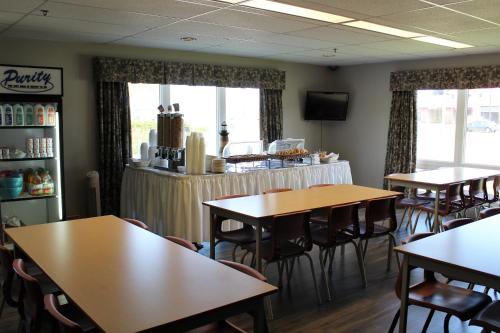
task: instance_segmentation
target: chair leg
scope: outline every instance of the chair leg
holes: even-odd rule
[[[427,317],[421,332],[424,333],[426,333],[435,312],[435,310],[431,309]]]
[[[358,263],[359,268],[362,280],[363,288],[367,288],[366,270],[362,254],[358,244],[357,245],[355,241],[351,241],[355,249],[357,257]]]
[[[403,212],[403,214],[401,218],[401,221],[397,229],[398,230],[400,230],[405,220],[405,217],[408,212],[409,208],[410,207],[406,207]]]
[[[447,314],[444,321],[444,333],[449,333],[449,323],[451,318],[451,314]]]
[[[240,261],[240,263],[242,263],[243,264],[246,257],[249,253],[249,251],[247,250],[242,257]]]
[[[411,208],[409,211],[408,218],[405,229],[408,229],[408,227],[411,231],[412,227],[412,220],[413,214],[415,210],[415,208]]]
[[[272,321],[274,318],[273,310],[272,305],[271,298],[270,296],[266,296],[264,299],[264,305],[267,313],[267,317],[268,321]]]
[[[396,241],[394,235],[390,233],[388,234],[389,238],[389,250],[388,257],[387,270],[390,270],[391,260],[392,254],[394,254],[395,255],[398,268],[398,269],[401,267],[399,257],[397,253],[393,251],[393,249],[396,245]]]
[[[283,285],[282,280],[284,264],[284,262],[280,261],[278,261],[277,264],[278,268],[279,280],[278,284],[278,288],[282,288]]]
[[[395,315],[393,319],[390,327],[388,333],[393,333],[397,323],[399,319],[400,313],[400,311],[399,308]]]
[[[4,308],[6,301],[5,297],[2,297],[2,301],[0,305],[0,317],[2,316]]]
[[[233,249],[232,254],[232,261],[235,262],[236,262],[236,249],[241,245],[237,244],[236,244]]]
[[[369,239],[368,238],[365,240],[365,244],[363,250],[363,258],[365,258],[367,250],[368,244]],[[362,247],[362,242],[360,239],[360,244]]]
[[[329,265],[328,272],[331,273],[332,273],[333,269],[334,255],[335,255],[336,247],[333,247],[331,250],[330,260]]]
[[[410,233],[413,234],[415,233],[417,225],[418,225],[419,219],[422,212],[422,210],[419,210],[419,211],[416,217],[415,222],[412,228],[410,228]]]
[[[325,284],[327,293],[327,297],[328,301],[330,301],[332,300],[329,286],[329,282],[327,278],[324,265],[323,254],[324,249],[321,249],[321,247],[319,253],[320,261],[321,273]]]
[[[313,263],[312,259],[308,253],[303,253],[303,255],[307,257],[309,261],[311,269],[311,272],[315,289],[318,302],[318,304],[322,305],[322,301],[321,298],[317,284],[315,272]]]

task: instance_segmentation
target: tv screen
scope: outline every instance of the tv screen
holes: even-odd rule
[[[339,120],[344,121],[346,119],[348,104],[349,94],[344,92],[318,92],[311,91],[307,92],[305,114],[305,120]]]

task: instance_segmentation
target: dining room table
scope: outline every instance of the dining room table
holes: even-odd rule
[[[215,227],[219,218],[233,219],[253,226],[255,230],[256,248],[256,266],[258,271],[262,273],[262,266],[260,246],[262,239],[262,226],[271,223],[273,216],[309,210],[317,210],[337,206],[402,195],[403,193],[356,185],[348,184],[337,184],[332,186],[326,186],[297,190],[257,195],[221,200],[209,201],[202,203],[210,208],[211,221],[210,230],[210,257],[215,259]]]
[[[411,173],[397,173],[384,176],[388,183],[388,188],[390,189],[394,186],[402,186],[408,188],[414,188],[435,191],[434,208],[434,216],[438,216],[439,204],[439,193],[447,188],[451,184],[462,182],[466,182],[480,178],[490,179],[500,174],[500,170],[485,169],[466,167],[447,167],[433,170],[429,170]],[[439,232],[440,227],[438,223],[434,223],[434,232]]]
[[[430,271],[440,273],[446,276],[452,276],[455,280],[468,282],[500,290],[500,262],[497,257],[500,252],[500,244],[497,239],[500,234],[500,214],[471,223],[467,225],[434,235],[420,240],[396,247],[394,250],[398,253],[403,255],[402,268],[401,266],[402,281],[400,305],[400,318],[399,333],[405,333],[407,328],[408,308],[408,299],[410,284],[410,265]]]
[[[249,276],[114,216],[102,216],[93,218],[59,222],[7,229],[6,233],[15,245],[16,253],[22,252],[42,270],[78,308],[82,310],[100,331],[121,333],[136,332],[153,332],[157,331],[180,332],[222,320],[237,314],[248,313],[253,317],[254,332],[268,332],[264,309],[264,297],[277,291],[276,287]]]

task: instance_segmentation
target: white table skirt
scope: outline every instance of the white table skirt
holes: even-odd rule
[[[268,189],[273,188],[286,187],[296,189],[306,188],[311,185],[323,183],[352,184],[351,170],[348,161],[338,161],[337,163],[268,170],[259,170],[254,172],[198,175],[186,175],[149,168],[139,168],[126,167],[123,177],[121,192],[121,216],[135,218],[145,222],[152,231],[160,235],[173,235],[195,241],[208,241],[210,232],[209,215],[209,209],[203,206],[202,202],[212,200],[220,196],[232,194],[259,194]]]

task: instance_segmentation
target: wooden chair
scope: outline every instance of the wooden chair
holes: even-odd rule
[[[465,203],[463,191],[464,183],[454,183],[449,185],[445,191],[445,197],[444,201],[439,201],[438,212],[438,216],[434,216],[435,209],[435,202],[430,203],[419,207],[419,212],[416,219],[412,234],[415,232],[420,215],[423,211],[427,214],[426,218],[426,222],[429,222],[429,227],[430,231],[433,231],[432,217],[434,217],[434,223],[438,223],[439,229],[442,229],[442,218],[454,213],[458,215],[460,213],[465,209]],[[440,220],[440,216],[442,217]]]
[[[263,194],[277,193],[284,192],[292,191],[294,189],[288,188],[274,188],[263,191]]]
[[[470,218],[458,218],[460,219],[456,219],[450,220],[443,224],[443,229],[446,231],[466,225],[475,221],[474,219]]]
[[[491,194],[489,192],[488,195],[487,202],[491,207],[491,204],[499,201],[500,199],[500,175],[498,176],[496,176],[493,181],[493,190]]]
[[[487,332],[493,331],[494,332],[500,332],[500,301],[494,301],[472,318],[469,323],[470,326],[477,326],[481,327]]]
[[[198,252],[198,248],[191,242],[182,238],[177,237],[173,236],[165,236],[166,239],[179,245],[189,250],[196,252]]]
[[[310,211],[303,211],[294,213],[278,215],[273,217],[268,226],[271,233],[271,239],[261,242],[261,258],[266,261],[263,266],[263,274],[270,263],[277,263],[279,278],[279,282],[278,286],[282,287],[282,278],[285,265],[288,279],[290,281],[293,269],[294,259],[303,256],[307,258],[310,264],[311,272],[318,302],[321,304],[321,299],[317,285],[313,262],[310,256],[307,252],[311,251],[313,245],[309,225]],[[245,245],[244,248],[255,257],[256,243]],[[298,239],[304,240],[300,244],[294,241]],[[289,267],[289,262],[292,266]]]
[[[5,304],[6,304],[14,308],[18,308],[19,281],[14,279],[15,273],[13,269],[13,257],[11,251],[4,246],[0,245],[0,266],[2,270],[1,275],[2,301],[0,305],[0,318],[2,314]]]
[[[94,332],[99,332],[92,323],[82,312],[76,309],[76,307],[66,305],[61,307],[58,303],[55,294],[49,294],[44,296],[44,305],[46,310],[58,325],[60,333],[71,333]]]
[[[332,272],[332,265],[334,258],[336,247],[351,244],[354,246],[362,279],[363,287],[367,286],[364,263],[361,249],[355,240],[359,238],[359,229],[358,208],[360,203],[338,206],[329,208],[327,223],[324,225],[311,225],[311,232],[312,242],[319,247],[319,259],[323,276],[326,276],[325,271],[325,265],[329,258],[329,271]],[[331,295],[328,286],[328,281],[324,281],[327,287],[328,299],[331,300]],[[352,227],[351,232],[346,232],[346,227]]]
[[[438,311],[446,313],[444,324],[444,332],[449,333],[449,323],[451,316],[455,316],[464,321],[469,320],[491,302],[491,298],[487,295],[471,290],[450,285],[437,281],[433,272],[429,271],[424,271],[424,280],[409,287],[408,306],[413,305],[431,309],[421,332],[426,332],[429,325],[435,312]],[[396,296],[401,299],[402,274],[400,270],[395,287]],[[432,233],[416,234],[407,239],[409,243],[432,235]],[[393,332],[399,319],[400,310],[398,310],[390,326],[389,333]],[[409,269],[412,270],[416,268],[410,266]]]
[[[232,260],[236,262],[236,251],[238,247],[242,247],[247,244],[255,242],[255,229],[251,225],[247,224],[243,224],[243,227],[235,230],[225,231],[222,230],[223,223],[226,219],[215,216],[216,221],[215,226],[215,236],[216,240],[215,247],[221,242],[228,242],[234,244],[232,255]],[[242,195],[238,194],[236,195],[229,195],[218,197],[214,200],[221,200],[244,197],[249,195]],[[269,239],[270,235],[268,232],[262,232],[262,239]]]
[[[329,184],[323,183],[325,184],[317,184],[309,186],[309,189],[314,188],[326,187],[335,186],[335,184]]]
[[[398,196],[394,196],[386,198],[370,200],[366,201],[365,219],[364,223],[360,223],[360,240],[359,245],[363,250],[363,258],[365,258],[368,246],[369,239],[381,237],[388,237],[389,243],[387,262],[387,270],[389,270],[391,265],[391,260],[393,253],[396,257],[396,260],[399,268],[399,258],[397,254],[393,252],[393,247],[396,246],[396,241],[393,233],[397,228],[397,224],[395,206],[395,202],[398,198]],[[348,227],[348,228],[353,235],[355,234],[354,226]],[[389,226],[387,227],[379,223],[389,221]],[[364,248],[361,241],[365,241]]]
[[[468,190],[464,190],[464,200],[465,210],[470,209],[474,209],[474,216],[478,219],[478,209],[482,206],[488,202],[488,196],[486,186],[487,178],[481,178],[479,179],[475,179],[470,181]]]
[[[415,189],[411,189],[406,196],[402,198],[398,198],[396,201],[396,208],[403,209],[403,214],[401,218],[401,222],[399,224],[398,231],[404,223],[405,217],[407,217],[406,228],[410,227],[410,232],[412,229],[412,217],[414,213],[419,207],[430,203],[431,199],[421,199],[416,196],[417,190]],[[402,186],[392,186],[391,190],[404,193],[406,192],[406,188]]]
[[[312,211],[311,216],[311,223],[327,224],[328,220],[328,209],[319,209],[317,210]],[[335,184],[328,184],[324,183],[326,184],[317,184],[309,186],[309,189],[325,187],[335,186]]]
[[[481,219],[493,216],[499,214],[500,214],[500,207],[495,207],[493,208],[489,208],[485,209],[480,212],[480,219]]]
[[[149,229],[147,225],[144,223],[138,220],[130,218],[124,218],[122,219],[134,225],[143,229],[147,230]]]

